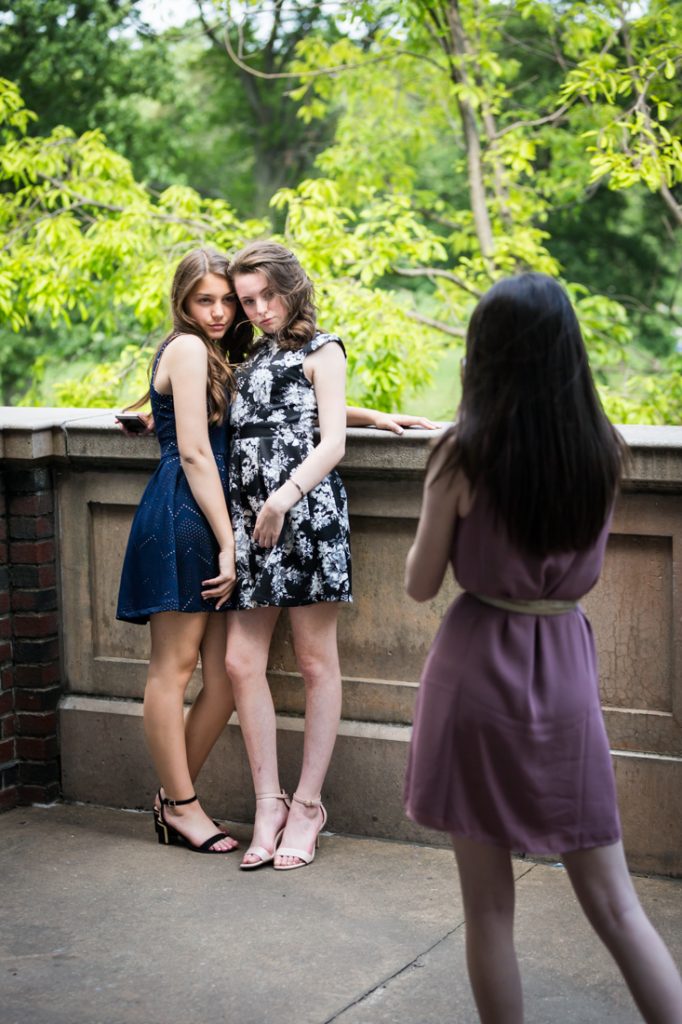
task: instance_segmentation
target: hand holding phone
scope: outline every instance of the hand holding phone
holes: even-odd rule
[[[124,432],[134,434],[141,434],[149,432],[149,422],[148,417],[142,414],[132,412],[128,413],[122,413],[116,414],[115,418],[120,423],[123,428]]]

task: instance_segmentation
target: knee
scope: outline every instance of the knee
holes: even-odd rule
[[[172,664],[156,664],[152,661],[149,667],[146,686],[146,691],[155,691],[162,690],[166,692],[170,690],[177,690],[183,694],[187,688],[197,663],[184,662],[180,660]]]
[[[336,685],[340,678],[340,669],[337,650],[335,646],[326,647],[301,645],[295,650],[298,669],[307,686],[318,686],[326,684]]]
[[[626,935],[638,927],[644,914],[636,894],[632,892],[621,896],[612,897],[599,895],[593,899],[591,907],[585,907],[586,912],[598,933],[605,938],[614,937],[620,937]]]
[[[329,659],[314,652],[306,652],[297,655],[297,662],[300,673],[307,688],[316,689],[335,684],[338,671],[333,663]]]
[[[234,686],[238,686],[242,677],[242,660],[237,655],[232,648],[228,645],[225,657],[225,669],[228,677]]]
[[[253,656],[253,652],[250,653],[240,645],[232,645],[228,642],[225,659],[225,668],[233,689],[237,690],[246,684],[256,676],[265,674],[265,667],[261,666]]]
[[[463,892],[463,900],[467,927],[479,927],[483,929],[495,928],[505,923],[513,925],[515,906],[514,891],[502,890],[491,887],[489,891]]]

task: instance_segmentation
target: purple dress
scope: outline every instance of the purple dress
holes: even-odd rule
[[[448,609],[425,663],[416,705],[405,791],[407,816],[420,824],[482,842],[540,854],[563,852],[615,843],[621,836],[613,771],[600,705],[595,650],[591,626],[580,608],[553,617],[505,611],[477,601],[474,593],[496,598],[578,600],[594,586],[601,570],[610,522],[590,549],[539,558],[518,552],[502,527],[496,527],[488,501],[479,493],[467,518],[457,520],[451,560],[456,579],[465,591]]]

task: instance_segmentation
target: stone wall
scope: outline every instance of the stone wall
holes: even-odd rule
[[[128,807],[149,807],[156,782],[143,740],[141,710],[148,645],[147,629],[114,621],[121,560],[132,515],[157,456],[154,438],[125,438],[115,426],[111,411],[5,410],[0,421],[0,453],[6,487],[15,495],[18,475],[33,471],[54,482],[56,508],[61,675],[53,661],[20,663],[28,640],[54,654],[55,595],[49,596],[49,566],[42,588],[24,584],[31,597],[15,594],[16,566],[0,579],[1,745],[7,727],[7,758],[0,763],[5,794],[0,801],[46,799],[55,796],[55,733],[28,734],[27,694],[43,701],[38,713],[48,728],[58,692],[62,794],[67,798]],[[682,517],[682,428],[628,428],[623,430],[632,455],[624,491],[617,506],[602,579],[584,603],[594,627],[600,661],[604,710],[615,763],[627,851],[633,868],[682,875],[682,616],[680,612]],[[457,591],[451,580],[434,602],[417,606],[403,595],[403,565],[419,512],[423,469],[431,439],[425,432],[409,432],[402,438],[370,430],[350,430],[342,472],[350,497],[354,568],[354,604],[341,612],[340,647],[344,686],[343,718],[325,793],[334,830],[392,838],[444,842],[405,820],[400,801],[413,703],[421,666],[447,603]],[[214,814],[250,821],[254,809],[251,784],[237,723],[230,723],[197,782],[203,801]],[[303,696],[285,616],[277,628],[269,674],[277,706],[283,785],[293,787],[301,752]],[[38,546],[49,540],[50,516],[47,485],[32,514],[9,497],[9,530],[33,529],[36,536],[11,543]],[[42,525],[12,525],[12,508],[19,520],[34,514]],[[3,628],[10,631],[15,657],[11,664]],[[9,596],[2,605],[2,579],[9,579]],[[17,734],[35,742],[19,745],[12,732]],[[29,788],[40,778],[41,792]]]

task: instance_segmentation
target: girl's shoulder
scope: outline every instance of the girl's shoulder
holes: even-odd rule
[[[306,355],[316,351],[329,342],[333,342],[339,345],[345,357],[346,353],[344,344],[340,337],[336,334],[318,330],[310,341],[304,346],[302,350]]]
[[[443,501],[446,506],[454,506],[457,516],[464,519],[471,510],[476,495],[468,478],[462,468],[457,465],[456,456],[457,435],[455,429],[451,427],[445,431],[435,444],[428,462],[426,477],[426,490],[436,496],[438,501]]]
[[[181,350],[190,351],[198,351],[206,349],[206,345],[200,336],[189,333],[178,333],[167,339],[166,345],[171,347],[175,353]]]
[[[202,339],[197,335],[187,333],[173,334],[164,341],[157,352],[154,364],[154,377],[160,368],[164,373],[190,373],[194,371],[204,373],[208,357],[206,345]]]

